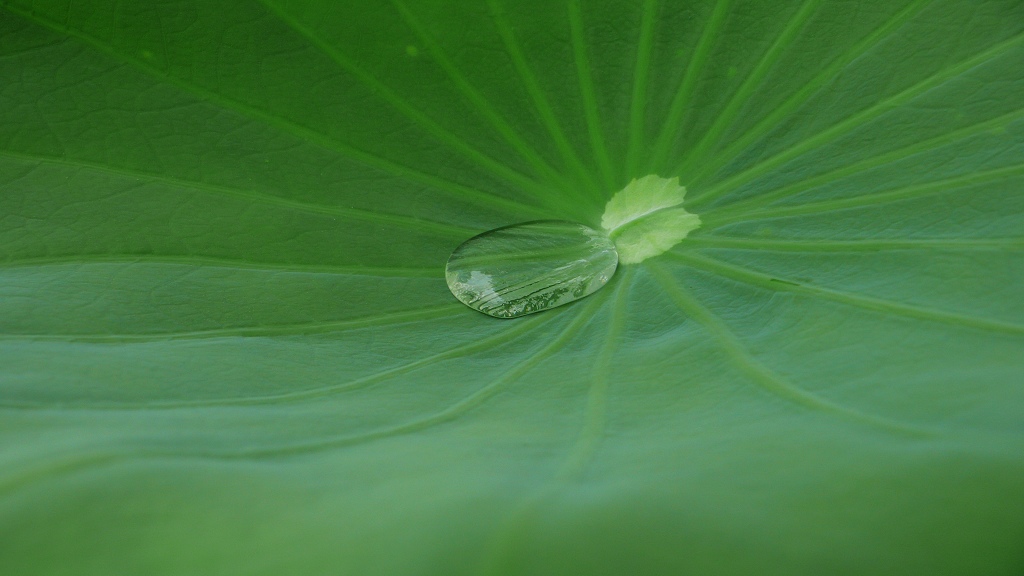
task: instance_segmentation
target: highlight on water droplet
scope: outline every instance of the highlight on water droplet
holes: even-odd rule
[[[497,318],[513,318],[567,304],[591,294],[605,285],[614,273],[618,263],[618,255],[611,239],[604,233],[574,222],[553,220],[543,220],[523,223],[495,229],[471,238],[455,249],[447,263],[445,273],[449,289],[461,302],[474,309]]]

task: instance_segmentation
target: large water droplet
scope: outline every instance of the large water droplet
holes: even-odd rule
[[[452,253],[446,265],[446,279],[451,292],[463,303],[486,314],[500,318],[513,318],[555,307],[583,298],[604,286],[614,273],[618,263],[618,256],[613,242],[603,233],[574,222],[548,220],[530,222],[494,229],[467,240]]]

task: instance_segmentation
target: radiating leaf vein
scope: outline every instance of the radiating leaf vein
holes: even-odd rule
[[[765,219],[821,214],[842,210],[870,206],[881,206],[887,203],[907,200],[966,187],[1001,181],[1024,174],[1024,164],[1020,164],[929,182],[868,194],[846,198],[807,203],[791,206],[764,209],[730,215],[719,215],[708,213],[705,220],[707,229],[711,230],[738,221],[755,221]]]
[[[327,333],[393,324],[421,321],[467,313],[467,309],[462,304],[446,304],[446,305],[372,315],[348,320],[325,321],[291,324],[260,326],[248,326],[179,332],[127,334],[20,334],[14,333],[0,334],[0,340],[58,341],[96,343],[123,343],[240,337],[269,337]]]
[[[681,261],[686,264],[718,275],[723,277],[775,291],[789,291],[812,297],[822,298],[882,313],[935,322],[979,330],[1002,333],[1015,336],[1024,335],[1024,326],[1006,322],[908,304],[811,285],[773,276],[750,269],[726,263],[716,259],[696,255],[691,252],[678,251],[666,253],[671,257]]]
[[[652,148],[651,172],[654,172],[666,162],[669,150],[680,133],[688,127],[689,113],[694,110],[692,96],[710,53],[729,13],[733,0],[717,0],[714,10],[707,24],[703,26],[700,38],[692,54],[679,87],[674,94],[667,116]]]
[[[757,88],[774,65],[803,29],[808,20],[815,12],[820,4],[821,0],[805,0],[770,47],[764,53],[758,62],[720,112],[716,113],[714,121],[690,151],[686,160],[674,173],[687,174],[693,165],[705,160],[709,151],[716,146],[723,132],[730,127],[734,119],[743,106],[748,103]]]
[[[416,268],[412,267],[379,267],[356,265],[343,265],[264,262],[196,255],[168,255],[147,253],[133,254],[72,254],[46,257],[0,260],[0,269],[54,266],[80,266],[105,264],[144,265],[163,265],[239,269],[262,271],[272,273],[351,275],[404,279],[413,278],[443,278],[443,269],[439,267]]]
[[[81,160],[34,154],[27,154],[6,150],[0,150],[0,157],[7,157],[21,161],[64,166],[108,173],[121,177],[149,182],[158,182],[180,188],[184,188],[208,193],[224,195],[301,212],[339,217],[381,224],[386,224],[459,238],[474,234],[479,231],[472,228],[396,214],[299,201],[256,191],[179,178],[159,173],[136,170]]]
[[[755,209],[801,193],[892,162],[908,158],[914,155],[931,152],[986,132],[1002,130],[1018,120],[1024,119],[1024,108],[991,119],[930,138],[875,156],[796,182],[778,189],[728,203],[707,213],[739,213]]]
[[[565,164],[572,168],[581,182],[586,183],[592,195],[599,199],[603,196],[601,187],[593,177],[590,170],[580,159],[575,149],[569,141],[545,93],[525,57],[513,30],[507,20],[503,9],[497,0],[487,0],[495,25],[523,85],[530,97],[548,133],[553,140]]]
[[[474,189],[410,167],[373,153],[358,148],[294,121],[236,99],[228,97],[172,75],[140,59],[122,54],[96,37],[46,18],[40,15],[4,2],[0,7],[56,32],[77,39],[107,55],[126,63],[146,73],[195,96],[208,103],[216,104],[225,109],[260,120],[284,132],[367,166],[423,183],[450,197],[517,213],[551,214],[528,205],[493,194]]]
[[[796,404],[812,410],[819,410],[859,422],[882,428],[888,431],[916,436],[931,435],[929,431],[841,406],[802,389],[787,381],[756,359],[720,318],[702,304],[679,282],[658,264],[652,261],[645,265],[670,298],[683,313],[695,319],[716,338],[722,348],[741,371],[765,389]]]
[[[558,171],[540,156],[532,146],[528,144],[513,126],[498,113],[484,95],[476,89],[449,58],[434,38],[402,0],[391,0],[405,22],[427,47],[434,58],[459,90],[491,124],[497,131],[541,177],[545,178],[548,184],[554,186],[564,193],[573,194],[575,190]],[[562,194],[553,194],[549,191],[540,195],[540,200],[558,201],[562,199]]]
[[[466,357],[471,354],[497,349],[498,345],[505,345],[536,329],[547,317],[535,315],[509,329],[503,329],[492,336],[457,345],[444,351],[385,370],[339,384],[277,394],[200,400],[102,403],[92,402],[86,404],[11,402],[1,402],[0,408],[67,411],[72,410],[108,411],[115,410],[133,411],[140,410],[170,410],[221,407],[241,407],[255,405],[278,405],[289,402],[298,402],[366,388],[381,381],[447,360]]]
[[[612,307],[605,339],[591,373],[591,385],[587,393],[584,422],[579,435],[570,452],[550,482],[542,489],[521,502],[493,533],[484,548],[479,574],[497,574],[512,550],[517,534],[522,531],[530,518],[544,502],[555,495],[574,479],[580,475],[593,456],[603,436],[607,418],[607,394],[615,349],[620,343],[626,319],[626,307],[629,300],[625,297],[636,268],[626,268],[618,280],[611,299]]]
[[[952,66],[946,67],[898,93],[846,118],[821,132],[769,157],[715,185],[690,201],[691,206],[703,205],[728,193],[766,173],[807,152],[844,135],[864,125],[898,106],[909,102],[928,91],[986,62],[1002,55],[1021,44],[1024,39],[1024,32],[998,43],[983,51]]]
[[[777,239],[704,235],[687,238],[687,244],[691,246],[728,249],[792,252],[849,252],[946,250],[1015,250],[1024,249],[1024,238],[927,238],[893,239],[832,240],[824,239]]]
[[[461,137],[454,134],[404,99],[396,92],[370,73],[364,70],[351,59],[297,19],[270,0],[258,0],[267,8],[312,45],[328,56],[337,65],[350,73],[374,93],[440,142],[455,150],[493,175],[535,193],[545,190],[539,183],[511,168],[506,164],[480,152],[478,148],[468,143]],[[546,195],[540,192],[537,199],[544,200]]]
[[[754,142],[764,136],[831,81],[847,66],[874,48],[933,0],[915,0],[882,24],[833,61],[793,94],[730,144],[707,160],[692,176],[688,176],[688,181],[696,182],[713,173],[736,158],[740,153]]]

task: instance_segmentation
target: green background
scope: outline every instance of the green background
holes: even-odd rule
[[[0,572],[13,575],[62,574],[1021,574],[1024,560],[1024,5],[1020,0],[599,1],[499,0],[204,1],[2,0],[0,14]],[[620,270],[608,287],[579,303],[513,321],[494,320],[460,305],[445,288],[443,262],[458,243],[486,229],[538,218],[567,218],[597,227],[605,201],[631,179],[649,174],[679,178],[704,225],[668,254]]]

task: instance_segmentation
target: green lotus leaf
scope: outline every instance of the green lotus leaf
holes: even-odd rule
[[[0,0],[0,574],[19,575],[438,574],[1021,574],[1024,566],[1024,7],[1020,0],[734,0],[230,1]],[[646,175],[677,179],[700,226],[661,254],[621,267],[605,288],[577,302],[509,321],[490,318],[459,303],[447,289],[444,263],[460,243],[487,230],[535,220],[569,220],[597,230],[611,196]]]

